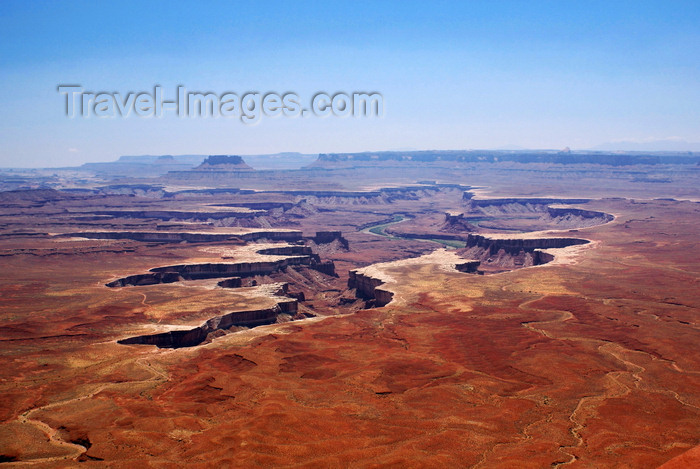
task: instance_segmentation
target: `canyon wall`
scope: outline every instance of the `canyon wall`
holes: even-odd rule
[[[297,299],[287,299],[279,302],[274,307],[248,311],[238,311],[215,317],[210,319],[200,326],[189,330],[177,330],[151,335],[145,335],[119,340],[118,343],[127,345],[138,344],[155,345],[160,348],[178,348],[196,346],[207,340],[208,336],[218,330],[224,330],[233,327],[251,327],[274,323],[277,319],[277,315],[283,313],[294,314],[297,310]]]
[[[134,218],[138,219],[149,218],[164,220],[178,219],[185,220],[198,220],[196,221],[216,220],[230,218],[241,218],[252,219],[265,213],[261,211],[226,211],[222,210],[212,211],[190,211],[168,210],[102,210],[89,213],[93,215],[103,215],[121,218]]]
[[[538,249],[562,248],[574,245],[587,244],[588,240],[576,238],[514,238],[510,239],[490,238],[481,235],[467,234],[467,248],[477,246],[488,250],[492,253],[495,253],[502,249],[511,254],[516,254],[522,250],[531,251]]]
[[[521,198],[510,198],[474,199],[472,193],[468,191],[464,191],[463,200],[468,201],[472,207],[482,207],[506,205],[512,204],[531,205],[571,204],[581,204],[588,203],[591,199],[575,198]]]
[[[311,239],[317,244],[327,244],[331,243],[336,240],[346,249],[350,247],[347,239],[343,237],[341,231],[317,231],[315,236]]]
[[[583,221],[582,225],[585,224],[591,225],[585,221],[593,222],[595,224],[603,224],[613,220],[614,216],[603,212],[588,210],[573,208],[556,208],[548,207],[547,210],[549,216],[553,218],[578,218]]]
[[[311,266],[314,256],[299,256],[286,258],[276,261],[253,262],[223,263],[184,264],[167,266],[150,269],[151,272],[173,272],[181,275],[184,279],[188,280],[234,276],[246,277],[260,275],[267,275],[293,265],[304,265]]]
[[[105,285],[112,288],[125,286],[150,285],[160,283],[170,283],[182,280],[194,280],[227,277],[247,277],[270,274],[281,271],[291,266],[304,266],[318,271],[328,275],[337,277],[334,261],[321,261],[320,256],[311,252],[311,248],[304,246],[283,246],[281,247],[261,249],[258,253],[272,255],[287,255],[292,256],[272,261],[221,263],[204,263],[182,264],[152,268],[147,274],[132,275],[109,282]],[[225,286],[230,288],[237,282],[233,280]]]
[[[242,285],[242,278],[240,277],[232,277],[218,282],[217,284],[219,287],[226,288],[240,288]]]
[[[141,286],[177,282],[184,279],[179,274],[172,272],[155,272],[157,273],[152,273],[133,275],[129,276],[107,283],[106,286],[111,288],[129,286]]]
[[[387,305],[393,299],[393,293],[387,290],[377,288],[384,283],[382,280],[370,277],[353,270],[349,272],[348,288],[352,289],[356,289],[356,294],[358,297],[372,302],[374,306],[379,307]]]
[[[246,233],[238,233],[234,234],[222,233],[182,232],[140,231],[87,231],[62,234],[56,236],[67,237],[80,237],[94,239],[126,239],[149,242],[179,243],[184,241],[193,243],[204,242],[229,241],[254,241],[264,239],[279,241],[298,241],[302,240],[302,233],[299,231],[291,231],[254,231]]]
[[[477,259],[481,262],[477,273],[496,273],[526,267],[544,264],[551,262],[555,256],[541,250],[545,249],[560,248],[576,245],[587,244],[589,240],[574,238],[546,238],[512,239],[489,238],[481,235],[470,234],[467,238],[467,243],[466,247],[458,251],[459,255],[466,258]]]

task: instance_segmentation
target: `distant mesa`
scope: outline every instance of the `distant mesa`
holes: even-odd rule
[[[199,171],[204,170],[227,171],[253,171],[254,169],[246,163],[240,156],[234,155],[210,155],[198,166],[194,170]]]
[[[445,167],[463,164],[529,164],[598,165],[618,166],[676,164],[693,164],[700,163],[700,157],[697,153],[659,152],[620,152],[598,151],[573,151],[567,147],[562,150],[529,150],[507,151],[483,150],[453,150],[402,152],[393,152],[392,151],[334,154],[320,154],[317,160],[304,168],[311,170],[345,168],[376,167],[404,167],[414,165]]]

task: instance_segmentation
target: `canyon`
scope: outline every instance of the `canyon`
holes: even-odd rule
[[[108,466],[285,467],[407,466],[444,467],[691,467],[698,462],[700,416],[699,301],[700,172],[694,156],[631,154],[562,155],[555,152],[379,152],[323,155],[303,169],[259,169],[236,155],[128,159],[47,177],[29,174],[4,178],[0,199],[1,316],[0,465],[45,467]],[[154,165],[139,176],[138,165]]]

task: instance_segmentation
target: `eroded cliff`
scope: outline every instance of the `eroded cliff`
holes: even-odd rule
[[[126,345],[136,344],[155,345],[160,348],[179,348],[196,346],[206,341],[219,331],[227,330],[233,327],[253,327],[276,322],[279,314],[295,314],[298,309],[298,300],[294,298],[281,298],[281,296],[287,294],[287,284],[279,284],[279,291],[275,293],[280,296],[279,300],[273,307],[261,309],[242,311],[235,311],[213,317],[198,327],[185,330],[173,330],[156,334],[144,335],[118,340],[118,343]]]

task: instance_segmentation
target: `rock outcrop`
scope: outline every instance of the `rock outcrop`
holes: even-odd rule
[[[463,198],[466,207],[469,212],[483,214],[492,216],[516,213],[546,213],[552,204],[583,204],[589,202],[589,199],[540,198],[507,198],[487,199],[467,198]]]
[[[312,239],[317,245],[324,244],[329,244],[337,240],[346,250],[349,246],[347,239],[342,236],[342,232],[338,231],[318,231]]]
[[[497,252],[502,249],[511,254],[516,254],[521,251],[532,251],[539,249],[564,248],[568,246],[586,244],[590,242],[588,240],[576,238],[513,238],[509,239],[505,238],[490,238],[482,235],[468,234],[466,242],[468,248],[476,246],[486,249],[492,254]]]
[[[459,264],[455,264],[455,269],[461,272],[468,273],[477,273],[480,265],[482,261],[476,260],[472,260]]]
[[[313,253],[310,247],[301,245],[296,245],[294,246],[283,246],[268,248],[260,249],[256,251],[258,254],[269,255],[276,255],[299,256],[312,256]]]
[[[153,268],[146,274],[133,275],[112,281],[106,284],[107,287],[121,287],[131,285],[150,285],[160,283],[170,283],[182,280],[191,280],[232,277],[248,277],[269,275],[283,270],[291,266],[305,266],[336,278],[335,265],[332,261],[322,261],[319,255],[313,253],[310,247],[301,245],[294,246],[281,246],[256,250],[257,254],[276,256],[289,256],[269,261],[234,262],[220,263],[198,263],[173,265]],[[230,288],[235,284],[234,280],[228,287]]]
[[[247,277],[261,275],[267,275],[281,270],[289,266],[300,265],[304,265],[311,266],[316,263],[314,256],[296,256],[275,261],[257,262],[219,263],[185,264],[167,266],[151,269],[152,272],[172,273],[176,273],[186,280],[214,278],[235,276],[242,277]]]
[[[238,288],[242,287],[242,278],[240,277],[232,277],[218,282],[217,284],[219,287],[226,288]]]
[[[150,218],[164,220],[170,220],[174,219],[181,220],[192,220],[196,221],[217,220],[232,218],[253,219],[266,213],[263,211],[246,211],[224,210],[208,211],[156,210],[102,210],[90,212],[90,214],[100,216],[107,216],[119,218],[134,218],[139,219]]]
[[[245,161],[240,156],[234,155],[211,155],[192,171],[254,171],[254,169],[245,163]]]
[[[485,236],[468,234],[466,247],[457,252],[462,256],[474,259],[478,259],[481,263],[476,273],[495,273],[519,268],[545,264],[552,261],[555,256],[542,250],[546,249],[563,248],[569,246],[587,244],[589,240],[574,238],[490,238]]]
[[[154,273],[142,274],[129,276],[107,283],[106,286],[111,288],[129,286],[141,286],[177,282],[184,279],[179,274],[172,272],[156,272]]]
[[[602,212],[571,207],[553,205],[587,204],[589,199],[549,198],[510,198],[482,199],[474,198],[472,192],[463,192],[463,202],[466,209],[464,214],[448,214],[441,231],[457,233],[475,231],[475,227],[498,230],[527,232],[551,229],[573,229],[590,227],[605,224],[614,219],[613,215]]]
[[[377,279],[356,271],[349,271],[348,288],[356,290],[357,296],[371,303],[369,306],[374,306],[379,307],[387,305],[393,299],[393,293],[387,290],[378,288],[385,283],[383,280]]]
[[[573,208],[559,208],[547,207],[547,217],[559,228],[582,228],[591,226],[595,226],[607,223],[614,219],[613,215],[597,211],[588,210]]]
[[[464,213],[456,214],[446,213],[444,223],[440,229],[440,231],[444,232],[455,233],[462,233],[475,231],[477,227],[464,218]]]
[[[199,327],[187,330],[175,330],[157,334],[139,336],[118,340],[118,343],[127,345],[138,344],[155,345],[160,348],[179,348],[196,346],[206,341],[209,335],[219,330],[224,330],[234,327],[251,327],[274,323],[277,319],[277,315],[282,313],[293,314],[297,313],[297,299],[287,299],[278,302],[274,307],[248,311],[236,311],[209,319]]]

